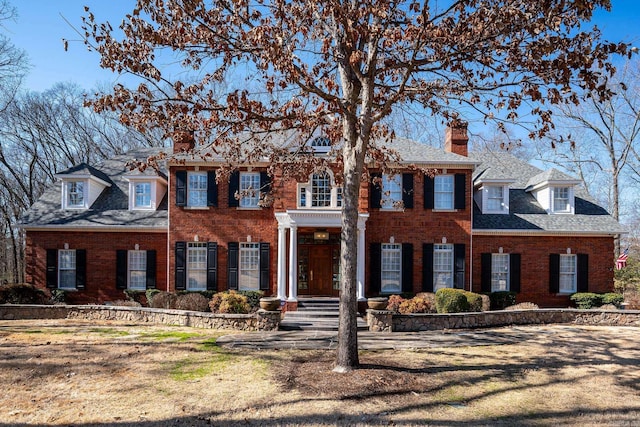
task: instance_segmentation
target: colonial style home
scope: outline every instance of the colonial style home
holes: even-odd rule
[[[141,290],[153,288],[170,291],[259,290],[287,301],[287,309],[295,309],[298,297],[338,296],[340,285],[339,271],[342,192],[330,168],[296,180],[267,176],[268,162],[245,165],[225,179],[215,179],[224,162],[204,149],[192,146],[188,141],[175,144],[174,153],[161,170],[130,171],[125,163],[154,154],[150,149],[130,153],[93,166],[81,165],[59,173],[59,179],[25,215],[22,225],[26,233],[27,280],[38,287],[65,290],[71,303],[99,303],[122,298],[124,289]],[[449,286],[479,292],[514,291],[518,301],[530,301],[543,306],[569,306],[569,295],[578,291],[607,292],[613,287],[614,238],[624,230],[608,213],[589,198],[577,180],[553,169],[544,172],[506,153],[468,154],[466,128],[447,129],[444,150],[401,138],[393,139],[393,147],[401,157],[390,175],[372,167],[369,171],[374,180],[363,182],[360,193],[357,244],[358,299],[385,294],[432,292]],[[324,137],[311,138],[310,147],[319,156],[326,155],[331,142]],[[418,171],[422,169],[437,169],[433,178]],[[184,154],[184,148],[195,149],[197,154]]]

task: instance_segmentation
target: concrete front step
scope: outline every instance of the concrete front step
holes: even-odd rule
[[[285,314],[285,318],[329,318],[335,317],[336,318],[340,316],[337,310],[333,311],[308,310],[299,310],[297,311],[287,311]]]
[[[281,330],[308,330],[331,331],[338,331],[339,323],[338,318],[324,319],[288,319],[286,318],[281,321],[279,328]],[[363,319],[359,318],[357,324],[357,329],[360,331],[365,331],[369,329],[366,323]]]
[[[339,323],[339,300],[336,298],[319,297],[321,298],[300,298],[298,301],[298,310],[286,312],[284,318],[280,324],[280,330],[308,330],[337,331]],[[368,328],[364,319],[358,317],[358,330],[367,330]]]

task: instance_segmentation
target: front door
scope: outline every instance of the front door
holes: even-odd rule
[[[311,245],[301,245],[299,249],[299,270],[298,293],[304,295],[327,296],[337,296],[339,293],[339,246],[330,244],[322,245],[315,244]]]

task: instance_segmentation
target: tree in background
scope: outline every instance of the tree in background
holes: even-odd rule
[[[21,50],[16,48],[8,37],[4,33],[3,21],[16,19],[16,10],[5,0],[0,0],[0,111],[4,110],[17,91],[23,78],[27,71],[27,61],[26,54]]]
[[[142,130],[159,127],[168,135],[186,131],[193,132],[200,146],[207,146],[224,155],[231,167],[267,158],[284,169],[306,167],[315,160],[294,149],[283,150],[270,139],[272,133],[298,129],[296,143],[300,149],[316,130],[341,143],[333,152],[342,169],[343,199],[342,217],[340,321],[335,371],[344,372],[358,366],[356,311],[356,264],[358,197],[366,160],[383,169],[393,154],[393,134],[388,125],[392,111],[411,105],[454,125],[472,112],[501,126],[518,122],[520,108],[531,102],[533,121],[530,136],[543,136],[552,128],[550,105],[580,102],[574,85],[593,91],[598,100],[612,95],[602,82],[614,69],[607,63],[611,54],[628,52],[627,44],[600,42],[598,29],[583,30],[596,8],[611,8],[608,0],[563,1],[496,0],[412,1],[366,0],[283,0],[249,2],[245,0],[139,0],[115,32],[109,22],[101,23],[88,11],[83,23],[87,45],[100,53],[102,67],[139,76],[142,83],[134,89],[118,85],[91,102],[98,111],[116,111],[124,123]],[[220,97],[219,89],[223,84],[227,91]]]

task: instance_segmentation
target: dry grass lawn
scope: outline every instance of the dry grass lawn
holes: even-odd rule
[[[207,425],[474,425],[640,425],[640,328],[564,328],[558,333],[539,334],[539,339],[504,345],[469,347],[446,347],[417,351],[382,351],[361,353],[362,369],[346,374],[332,374],[333,352],[292,350],[270,351],[229,350],[218,347],[215,342],[222,332],[177,327],[127,325],[122,323],[61,320],[57,321],[0,321],[0,425],[202,426]]]

